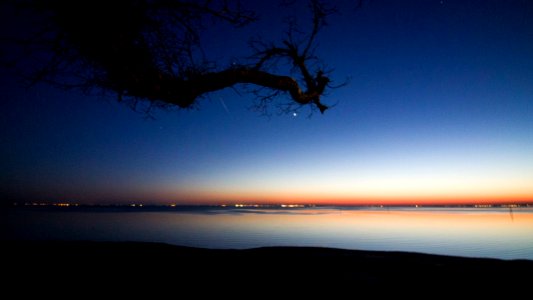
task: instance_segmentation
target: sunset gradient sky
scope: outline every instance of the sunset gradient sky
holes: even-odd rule
[[[473,203],[533,201],[533,1],[389,1],[371,0],[355,11],[348,0],[341,4],[342,14],[336,15],[320,36],[318,54],[334,70],[333,77],[338,84],[349,78],[347,86],[330,91],[324,101],[336,106],[323,115],[315,114],[309,119],[305,108],[297,116],[273,114],[270,119],[248,109],[254,98],[245,93],[241,96],[230,90],[219,92],[201,101],[201,110],[157,112],[153,121],[118,103],[110,96],[83,96],[76,92],[58,90],[42,85],[26,90],[8,76],[2,75],[0,86],[0,198],[4,201],[67,201],[83,203],[171,203],[190,204],[247,202],[256,203],[385,204]],[[264,15],[263,20],[239,33],[225,32],[223,28],[206,34],[209,54],[222,59],[246,51],[244,36],[255,34],[274,38],[283,34],[283,23],[269,22],[280,9],[271,3],[250,4]]]

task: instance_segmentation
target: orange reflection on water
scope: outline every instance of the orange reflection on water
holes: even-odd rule
[[[218,208],[186,210],[167,210],[157,211],[143,210],[123,212],[92,210],[69,211],[57,210],[15,210],[7,216],[6,221],[14,236],[25,239],[41,239],[43,235],[50,239],[114,240],[162,242],[179,245],[214,248],[247,248],[267,246],[311,246],[366,250],[405,251],[462,256],[503,258],[512,259],[518,258],[533,259],[533,208],[517,208],[512,210],[503,208],[423,208],[359,209],[334,207],[330,208],[283,208],[273,209],[251,208]]]
[[[529,212],[511,211],[505,209],[494,211],[478,211],[472,210],[460,211],[456,210],[452,211],[400,210],[341,210],[307,209],[300,212],[296,210],[286,215],[275,210],[268,213],[257,214],[251,213],[244,214],[238,218],[230,218],[226,221],[249,224],[255,223],[259,226],[271,227],[269,224],[277,224],[274,226],[303,226],[313,228],[352,228],[370,228],[376,230],[407,231],[415,230],[420,231],[440,232],[469,230],[481,234],[496,234],[500,232],[506,232],[510,234],[515,231],[533,233],[533,213]]]
[[[478,209],[448,209],[370,210],[316,209],[275,210],[244,210],[238,213],[226,213],[215,215],[198,215],[189,217],[189,222],[196,224],[197,228],[217,228],[217,237],[229,243],[231,247],[286,246],[321,246],[353,249],[420,252],[451,255],[533,259],[533,211],[527,210],[490,209],[486,210]]]

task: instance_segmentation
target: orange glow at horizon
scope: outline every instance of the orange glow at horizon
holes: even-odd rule
[[[533,174],[529,174],[526,169],[517,169],[511,172],[500,168],[498,172],[481,168],[466,168],[466,162],[459,167],[446,169],[446,163],[434,163],[433,169],[426,165],[412,163],[409,167],[374,167],[364,170],[346,166],[343,170],[339,164],[335,170],[331,167],[317,166],[309,167],[305,166],[291,169],[275,167],[262,169],[262,172],[248,173],[239,169],[215,175],[212,178],[189,182],[186,186],[160,189],[159,199],[185,203],[206,204],[238,203],[279,204],[285,203],[306,204],[343,205],[437,205],[527,203],[533,203]]]
[[[162,195],[160,199],[182,203],[203,204],[246,203],[244,204],[285,204],[289,203],[300,204],[335,205],[447,205],[474,204],[494,204],[517,203],[533,203],[533,192],[529,193],[460,193],[455,194],[451,193],[447,194],[416,194],[410,195],[406,194],[394,195],[389,195],[385,193],[379,194],[358,194],[324,193],[300,192],[300,193],[285,191],[261,191],[257,192],[239,191],[205,191],[190,190],[186,192],[183,191]]]

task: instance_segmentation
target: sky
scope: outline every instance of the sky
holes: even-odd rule
[[[340,13],[334,16],[319,37],[318,56],[333,69],[332,78],[337,83],[348,82],[345,86],[329,91],[323,102],[336,105],[321,116],[318,112],[310,117],[305,109],[296,114],[277,114],[274,107],[272,117],[265,117],[250,109],[254,96],[226,89],[200,101],[198,110],[155,111],[153,120],[117,102],[113,96],[85,95],[75,91],[63,91],[41,83],[29,89],[4,73],[0,87],[0,198],[2,202],[35,202],[184,204],[261,203],[372,204],[443,204],[533,201],[533,1],[395,1],[369,0],[356,10],[352,1],[339,2]],[[234,55],[247,52],[245,36],[256,35],[281,41],[284,23],[271,21],[279,19],[280,8],[276,4],[244,1],[260,13],[261,20],[237,33],[221,26],[204,34],[208,54],[221,61],[233,59]]]

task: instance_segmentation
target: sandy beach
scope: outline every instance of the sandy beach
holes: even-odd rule
[[[262,287],[278,288],[302,285],[320,287],[335,286],[344,288],[379,287],[393,285],[435,287],[450,289],[466,288],[471,290],[479,285],[497,287],[507,286],[518,287],[529,283],[533,268],[533,260],[506,260],[456,257],[400,252],[386,252],[297,247],[272,247],[241,250],[222,250],[182,247],[156,243],[118,242],[92,242],[27,241],[5,243],[3,256],[9,258],[5,271],[14,280],[9,286],[20,284],[50,288],[59,285],[69,287],[76,286],[95,290],[108,288],[115,289],[131,285],[139,287],[175,288],[181,290],[195,289],[200,284],[207,287]]]

